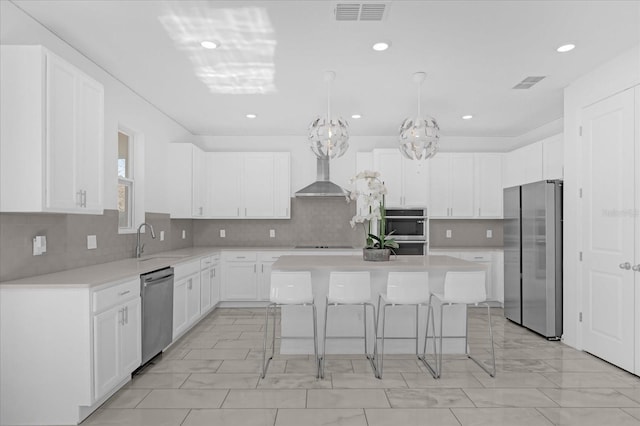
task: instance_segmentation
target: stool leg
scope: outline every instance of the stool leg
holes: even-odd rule
[[[491,370],[485,365],[474,357],[469,353],[466,355],[471,359],[486,372],[492,377],[495,377],[496,372],[495,357],[492,328],[491,323],[491,319],[490,306],[487,302],[485,304],[487,308],[489,325],[489,335],[491,344],[492,364],[492,368]]]
[[[316,367],[317,371],[316,374],[316,378],[320,378],[320,364],[318,354],[318,349],[317,326],[317,313],[315,303],[312,303],[313,319],[314,342],[314,351]]]
[[[440,315],[440,322],[439,345],[439,349],[437,367],[438,377],[442,376],[441,375],[442,369],[442,363],[443,341],[443,317],[444,307],[447,306],[443,303],[441,304]]]
[[[374,319],[376,313],[374,304],[368,303],[363,303],[364,310],[365,314],[364,316],[365,320],[364,326],[365,340],[365,357],[369,360],[374,373],[374,377],[378,378],[377,351],[377,343],[374,337],[374,345],[371,353],[368,352],[367,335],[367,329],[366,314],[367,306],[371,306],[372,310],[372,319]],[[373,321],[374,334],[377,338],[377,326],[375,321]]]
[[[274,355],[275,339],[275,314],[273,319],[274,325],[272,347],[272,352],[269,358],[266,360],[267,344],[269,324],[269,311],[272,306],[275,312],[275,305],[269,304],[265,310],[265,331],[263,345],[262,373],[261,378],[265,378],[266,374],[269,364],[272,359]]]
[[[437,363],[437,348],[436,343],[435,324],[433,311],[431,303],[431,297],[430,297],[427,314],[427,319],[424,344],[422,356],[417,356],[423,363],[427,368],[431,374],[435,379],[439,378],[439,375]],[[429,336],[429,325],[431,324],[433,332],[433,352],[435,367],[430,364],[427,360],[426,356],[427,344]]]
[[[320,370],[320,379],[324,379],[325,364],[326,348],[327,331],[328,315],[328,306],[329,308],[328,296],[325,306],[324,326],[323,341],[323,350],[321,359],[319,360]]]

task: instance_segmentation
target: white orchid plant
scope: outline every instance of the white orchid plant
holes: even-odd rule
[[[348,201],[361,199],[365,206],[365,210],[368,211],[368,215],[360,215],[356,214],[350,221],[351,226],[354,227],[359,223],[365,227],[365,221],[367,224],[365,229],[367,234],[366,244],[366,248],[393,249],[398,248],[398,243],[386,233],[386,221],[385,196],[387,193],[387,188],[381,180],[379,172],[375,171],[365,170],[350,179],[354,187],[347,197]],[[366,190],[358,190],[357,182],[363,179],[366,183]],[[372,227],[372,223],[378,223],[374,233]]]

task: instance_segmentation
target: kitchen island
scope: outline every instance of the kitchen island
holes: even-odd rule
[[[375,262],[363,261],[361,256],[315,256],[281,256],[272,266],[272,271],[311,271],[313,291],[318,312],[318,334],[321,341],[325,321],[324,312],[328,290],[330,271],[369,271],[371,275],[372,303],[377,306],[378,294],[386,291],[388,273],[394,271],[427,271],[429,275],[429,285],[432,292],[443,292],[444,278],[447,271],[470,271],[485,270],[484,265],[448,256],[393,256],[389,262]],[[284,354],[313,354],[312,341],[298,338],[304,336],[312,336],[310,308],[291,306],[282,308],[281,327],[281,343],[280,352]],[[337,309],[332,309],[328,326],[327,336],[362,336],[363,311],[361,306],[344,306]],[[449,307],[445,312],[443,352],[448,353],[464,353],[464,339],[466,323],[466,312],[463,306]],[[406,337],[415,335],[415,307],[399,307],[388,312],[386,337]],[[362,339],[340,338],[327,341],[327,353],[351,354],[362,353],[363,349]],[[390,340],[385,343],[385,353],[414,353],[416,343],[412,340]],[[420,308],[420,335],[423,340],[426,322],[426,308]],[[439,327],[439,304],[434,304],[437,331]],[[322,340],[318,346],[322,351]]]

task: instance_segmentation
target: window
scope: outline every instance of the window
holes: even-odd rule
[[[118,158],[117,162],[118,174],[118,225],[120,231],[129,231],[134,229],[134,198],[135,186],[133,166],[134,162],[133,138],[128,134],[122,131],[118,131]]]

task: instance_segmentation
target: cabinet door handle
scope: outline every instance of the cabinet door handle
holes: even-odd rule
[[[213,277],[217,276],[216,275],[216,268],[214,268],[213,271]]]
[[[254,273],[258,272],[257,271],[257,265],[254,264]]]
[[[125,315],[125,324],[128,324],[128,307],[127,305],[124,309]]]
[[[130,290],[129,290],[122,292],[118,293],[119,296],[123,296],[130,293]]]
[[[87,208],[87,192],[85,189],[83,192],[83,207]]]
[[[620,269],[624,269],[627,270],[631,269],[631,264],[628,262],[624,262],[626,263],[621,263],[619,266]]]
[[[261,273],[264,273],[264,264],[262,264],[261,267]]]
[[[76,204],[80,207],[82,207],[82,192],[81,190],[76,192]]]
[[[192,288],[192,279],[189,279],[187,285],[187,287],[190,291]]]
[[[120,317],[120,318],[118,322],[123,326],[124,326],[124,308],[123,308],[119,310],[118,313]]]
[[[237,211],[237,215],[239,218],[240,214],[240,209],[238,206]]]

